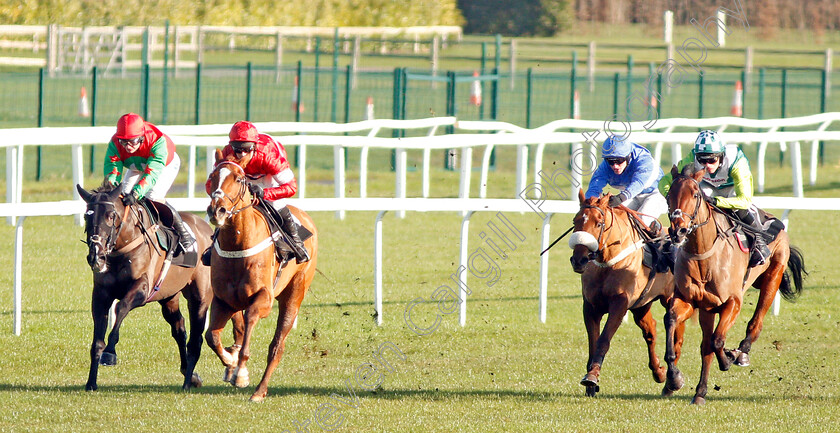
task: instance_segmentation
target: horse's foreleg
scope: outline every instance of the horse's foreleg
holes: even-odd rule
[[[721,371],[726,371],[731,367],[732,361],[727,355],[725,348],[725,341],[728,331],[733,325],[741,309],[741,298],[730,298],[724,305],[719,313],[720,317],[711,340],[711,347],[715,354],[718,360],[719,367]]]
[[[684,331],[684,323],[691,315],[694,309],[692,304],[675,296],[670,299],[663,321],[665,325],[666,339],[666,344],[665,359],[667,366],[666,382],[662,392],[662,396],[670,396],[684,385],[684,377],[677,367],[677,363],[681,349]]]
[[[595,378],[594,383],[596,385],[605,356],[609,349],[611,341],[615,333],[621,324],[629,306],[625,299],[621,300],[611,302],[606,322],[603,329],[598,338],[595,345],[595,350],[592,356],[589,367],[589,372],[584,380]],[[598,391],[597,386],[595,391]]]
[[[705,404],[705,399],[707,392],[708,377],[712,360],[714,353],[712,341],[713,339],[715,314],[704,310],[700,310],[699,315],[699,321],[702,332],[701,353],[701,368],[700,379],[696,387],[695,394],[691,403],[697,405],[701,405]]]
[[[264,288],[252,296],[252,302],[244,312],[244,330],[242,346],[239,353],[238,362],[231,383],[238,388],[242,388],[246,387],[250,384],[249,373],[247,367],[247,363],[250,358],[250,349],[251,339],[256,326],[260,319],[266,317],[270,313],[273,300],[267,287],[262,287]]]
[[[203,343],[203,335],[205,326],[207,323],[207,313],[212,292],[208,286],[206,291],[200,290],[198,284],[194,282],[184,291],[182,291],[187,299],[190,318],[190,323],[189,340],[187,344],[187,371],[184,372],[185,380],[183,387],[186,390],[192,387],[202,387],[202,381],[199,375],[195,372],[195,368],[200,357],[201,350]]]
[[[145,304],[147,288],[147,280],[145,275],[134,282],[131,288],[123,298],[116,304],[115,311],[115,318],[112,330],[108,336],[108,343],[103,352],[99,362],[103,365],[116,365],[117,361],[117,357],[115,348],[119,341],[119,333],[122,323],[130,311]]]
[[[598,390],[597,384],[600,370],[600,364],[597,368],[597,371],[593,371],[593,358],[596,351],[596,347],[597,341],[600,335],[600,323],[603,315],[597,312],[594,306],[584,299],[583,306],[583,312],[584,324],[587,332],[588,342],[588,350],[587,373],[581,381],[580,384],[586,387],[586,395],[590,396],[594,396]]]
[[[224,377],[224,382],[229,382],[232,375],[233,369],[238,359],[233,356],[226,350],[222,347],[221,338],[221,333],[230,318],[234,315],[235,311],[217,297],[214,297],[211,303],[208,328],[205,334],[205,339],[209,347],[219,358],[223,365],[226,369]]]
[[[94,296],[92,302],[92,315],[94,327],[93,340],[90,349],[90,363],[89,376],[85,388],[88,392],[97,390],[97,379],[99,362],[105,346],[104,340],[107,326],[108,316],[108,311],[113,302],[113,298],[96,295],[98,289],[94,288]]]
[[[763,321],[766,314],[769,310],[774,300],[785,271],[785,266],[780,262],[774,261],[756,281],[754,285],[759,291],[759,296],[755,310],[748,324],[745,337],[740,343],[738,349],[730,352],[730,356],[734,359],[736,365],[744,367],[750,365],[749,358],[749,353],[751,346],[757,339],[763,327]]]
[[[306,289],[302,278],[299,276],[293,279],[288,286],[283,290],[278,298],[278,303],[279,311],[277,324],[273,339],[270,344],[265,372],[250,400],[254,402],[259,402],[263,400],[267,393],[268,384],[274,371],[282,358],[285,348],[285,339],[293,327],[296,318]]]
[[[656,383],[664,383],[666,374],[666,368],[661,365],[655,351],[656,333],[656,323],[651,313],[651,303],[632,311],[636,325],[642,330],[642,335],[648,347],[649,367]]]

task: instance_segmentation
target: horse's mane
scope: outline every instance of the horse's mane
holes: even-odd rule
[[[698,168],[695,163],[690,163],[685,165],[682,169],[680,175],[688,177],[692,177],[697,173],[701,171],[705,171],[705,167]]]
[[[110,182],[106,179],[103,179],[103,181],[101,185],[92,190],[92,193],[108,193],[112,192],[115,188],[119,187],[119,185],[112,186]]]

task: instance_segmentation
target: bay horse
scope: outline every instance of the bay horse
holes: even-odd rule
[[[786,231],[781,230],[775,240],[768,244],[771,254],[764,264],[749,269],[750,252],[742,250],[732,232],[733,224],[723,212],[708,202],[699,184],[706,169],[697,170],[690,163],[679,173],[675,165],[671,171],[673,182],[667,196],[670,224],[669,233],[674,243],[681,246],[676,258],[674,274],[675,292],[665,314],[667,379],[663,391],[663,396],[669,396],[684,385],[684,377],[676,365],[680,355],[684,323],[697,309],[699,313],[699,323],[702,331],[701,354],[701,371],[692,404],[701,405],[705,403],[708,376],[713,355],[717,357],[719,369],[726,372],[733,363],[742,366],[749,365],[748,352],[762,330],[764,318],[778,291],[788,300],[793,300],[802,292],[803,274],[807,274],[801,252],[790,244]],[[744,291],[751,286],[758,288],[759,294],[756,309],[747,327],[746,333],[737,350],[724,349],[726,335],[741,311]],[[715,327],[716,315],[720,319]]]
[[[574,253],[570,260],[574,271],[581,274],[583,302],[583,315],[589,343],[589,357],[587,363],[587,373],[580,382],[586,388],[586,396],[594,396],[600,390],[598,384],[601,367],[611,341],[628,310],[633,313],[634,321],[641,330],[648,349],[649,367],[657,384],[664,382],[666,371],[655,354],[656,324],[650,311],[653,303],[658,300],[664,307],[673,295],[673,280],[671,272],[656,273],[643,263],[643,245],[645,241],[632,220],[639,217],[631,210],[623,206],[608,207],[609,195],[585,199],[583,191],[579,191],[580,210],[574,217],[574,231],[568,242]],[[604,314],[608,315],[602,333],[599,328]]]
[[[293,326],[301,304],[315,274],[318,249],[318,234],[314,222],[306,212],[292,206],[287,207],[301,224],[313,234],[304,243],[310,254],[310,261],[297,265],[294,260],[283,264],[277,261],[271,232],[263,215],[254,207],[258,200],[250,194],[244,168],[250,160],[250,154],[237,161],[234,155],[223,161],[221,152],[216,150],[216,167],[209,176],[211,201],[207,211],[211,222],[218,227],[218,234],[211,253],[211,277],[214,297],[211,306],[209,330],[204,334],[208,345],[219,357],[226,370],[224,380],[239,388],[249,386],[249,375],[246,364],[251,355],[250,345],[252,334],[258,321],[267,317],[271,311],[274,300],[278,300],[279,312],[275,333],[269,347],[266,369],[250,400],[256,402],[262,401],[266,396],[269,381],[284,352],[286,338]],[[234,345],[226,348],[222,347],[220,335],[228,319],[233,321]]]
[[[166,255],[155,238],[158,226],[152,223],[147,209],[141,203],[124,207],[121,197],[121,188],[104,185],[90,192],[77,185],[78,192],[86,203],[85,228],[88,250],[87,261],[93,273],[92,310],[94,329],[90,353],[90,370],[85,389],[89,391],[97,390],[98,365],[116,365],[117,357],[115,348],[119,340],[119,330],[129,311],[153,301],[158,302],[178,347],[180,358],[180,371],[184,375],[183,390],[202,386],[201,378],[194,370],[199,358],[202,344],[202,335],[211,298],[210,269],[199,262],[191,268],[165,264]],[[212,230],[208,224],[191,213],[181,213],[182,218],[194,235],[197,249],[209,247]],[[190,332],[188,341],[184,318],[179,309],[179,294],[187,298],[190,321]],[[115,300],[120,301],[116,304],[115,319],[106,347],[105,340],[109,310]],[[158,281],[163,269],[167,269],[163,281]],[[176,241],[169,246],[176,248]]]

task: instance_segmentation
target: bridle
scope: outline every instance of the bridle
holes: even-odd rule
[[[235,174],[235,180],[239,185],[235,198],[229,195],[218,186],[211,194],[211,199],[214,201],[224,198],[228,200],[231,204],[231,209],[225,212],[225,217],[229,218],[254,205],[254,200],[252,199],[249,203],[238,208],[235,206],[244,200],[245,195],[247,188],[247,181],[244,175]],[[236,167],[244,173],[244,169],[233,161],[223,161],[218,164],[214,170],[215,174],[224,165],[228,164]],[[212,203],[211,208],[217,208]]]
[[[712,220],[711,215],[705,221],[698,223],[695,221],[699,212],[701,203],[706,203],[705,195],[701,191],[699,182],[691,176],[679,175],[675,177],[674,181],[681,179],[689,179],[696,186],[696,190],[694,194],[695,202],[695,207],[693,213],[690,215],[686,215],[686,213],[679,208],[669,213],[669,219],[671,220],[688,218],[689,226],[684,235],[686,236],[692,233],[696,229],[705,225],[711,220]],[[669,197],[674,188],[672,187],[668,192]]]
[[[91,220],[86,230],[89,235],[86,243],[89,249],[95,247],[102,250],[104,256],[108,256],[112,253],[117,241],[118,236],[122,228],[123,223],[127,218],[130,206],[125,206],[123,214],[120,218],[118,223],[114,224],[105,223],[109,228],[107,236],[104,240],[101,235],[95,234],[91,235],[90,232],[93,228],[100,225],[92,218],[97,214],[93,210],[93,206],[102,206],[114,208],[114,212],[117,216],[115,204],[109,200],[98,200],[88,204],[88,212],[91,212]]]

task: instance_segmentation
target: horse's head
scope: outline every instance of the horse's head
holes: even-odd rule
[[[220,150],[216,154],[216,166],[209,176],[207,190],[211,200],[207,209],[207,213],[211,223],[217,226],[223,226],[230,217],[251,204],[252,197],[247,187],[247,178],[242,167],[233,156],[223,160]]]
[[[673,243],[679,245],[685,242],[686,237],[709,220],[699,221],[698,215],[705,206],[701,207],[701,204],[705,204],[705,197],[699,183],[705,173],[705,168],[696,171],[694,164],[688,164],[683,168],[682,172],[678,172],[676,166],[672,167],[671,173],[673,177],[672,184],[666,197],[669,210],[670,227],[668,231]]]
[[[602,260],[603,249],[607,242],[605,234],[606,228],[612,221],[613,215],[608,205],[609,196],[595,197],[585,199],[583,192],[579,191],[580,210],[573,219],[574,230],[569,239],[569,246],[574,250],[570,259],[573,270],[578,273],[582,273],[587,263],[591,260]]]
[[[103,273],[107,271],[107,262],[106,258],[114,249],[124,220],[127,216],[127,209],[120,198],[120,188],[104,185],[90,192],[77,185],[77,189],[81,197],[87,204],[85,215],[85,222],[86,242],[88,249],[87,261],[93,272],[98,273]]]

